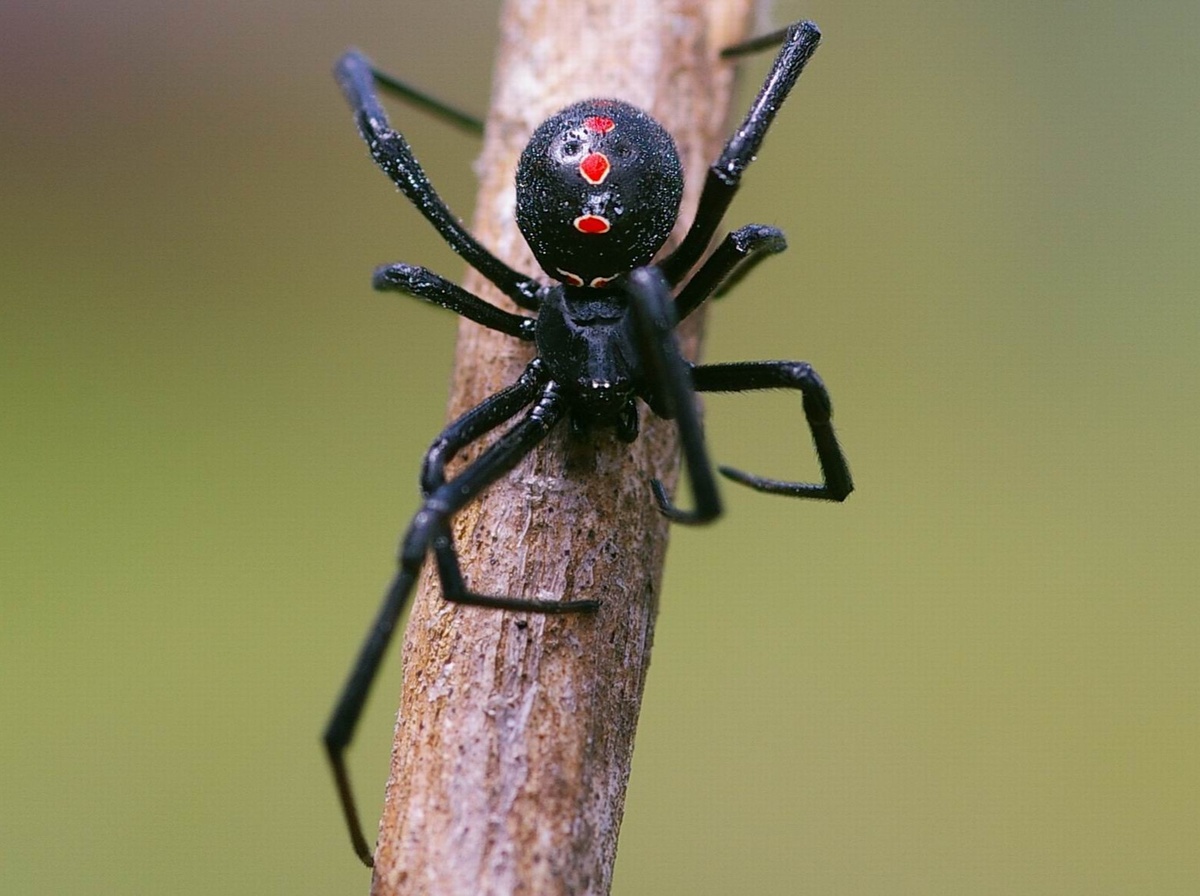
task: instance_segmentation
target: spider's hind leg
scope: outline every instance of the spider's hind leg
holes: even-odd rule
[[[369,59],[357,50],[350,50],[340,58],[335,68],[335,75],[347,101],[353,111],[358,128],[376,163],[413,205],[434,227],[452,249],[522,308],[537,310],[538,283],[516,271],[495,256],[470,234],[437,193],[402,134],[393,129],[375,91],[378,76]]]
[[[729,233],[680,290],[675,301],[676,316],[682,321],[710,297],[720,298],[738,283],[767,256],[784,251],[787,246],[783,232],[771,226],[751,224]]]
[[[739,187],[743,172],[754,159],[776,114],[797,81],[820,41],[820,31],[813,22],[804,21],[789,26],[784,32],[783,44],[754,102],[741,123],[729,139],[720,157],[710,167],[699,201],[695,219],[681,244],[660,263],[663,272],[670,283],[677,284],[704,253]]]
[[[733,59],[776,47],[783,43],[788,37],[789,30],[794,26],[786,26],[784,27],[755,37],[749,38],[743,42],[726,47],[720,53],[721,59]]]
[[[371,70],[375,83],[393,95],[452,125],[477,136],[482,136],[485,124],[478,117],[462,111],[410,84],[385,73],[372,65]]]

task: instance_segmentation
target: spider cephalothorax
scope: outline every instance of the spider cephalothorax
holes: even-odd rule
[[[683,173],[673,139],[658,122],[641,110],[623,101],[599,99],[574,103],[538,126],[521,156],[516,173],[517,223],[543,270],[553,278],[571,286],[603,287],[616,277],[648,263],[668,237],[676,220],[683,189]]]
[[[448,426],[428,449],[419,479],[424,502],[404,536],[395,577],[323,735],[354,847],[365,864],[373,861],[354,807],[344,754],[387,645],[429,551],[435,555],[443,596],[450,601],[517,611],[552,613],[595,611],[601,604],[597,592],[558,601],[473,593],[463,577],[450,528],[450,517],[514,467],[565,420],[578,432],[609,426],[626,442],[637,438],[639,400],[661,417],[676,420],[683,460],[696,505],[692,511],[676,507],[656,479],[649,485],[660,510],[673,521],[707,523],[721,512],[721,503],[695,403],[696,392],[738,392],[755,389],[798,390],[822,473],[822,482],[783,482],[721,466],[724,477],[764,492],[841,502],[852,490],[850,474],[831,424],[831,402],[822,381],[806,362],[778,361],[690,364],[679,354],[674,325],[737,280],[757,261],[786,247],[782,232],[770,226],[746,225],[730,233],[705,257],[722,219],[771,122],[820,40],[816,25],[806,22],[734,49],[738,52],[783,43],[753,106],[708,171],[695,219],[679,247],[652,264],[676,222],[683,183],[679,158],[670,135],[646,113],[618,100],[589,100],[569,106],[535,129],[517,168],[517,223],[552,284],[537,281],[497,259],[465,229],[438,196],[402,135],[391,128],[374,88],[383,85],[455,122],[479,129],[477,122],[374,70],[366,58],[353,50],[340,59],[336,73],[374,160],[456,252],[530,316],[500,309],[423,267],[390,264],[376,270],[374,285],[424,299],[518,340],[535,343],[537,354],[514,384],[484,400]],[[518,420],[447,481],[446,466],[465,447],[518,416]]]

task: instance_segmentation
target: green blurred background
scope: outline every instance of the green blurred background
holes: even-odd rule
[[[1200,283],[1200,10],[1193,0],[1141,4],[925,1],[907,5],[785,0],[774,19],[816,18],[827,40],[773,132],[729,219],[782,225],[793,245],[711,314],[709,359],[811,359],[829,382],[859,491],[842,507],[787,502],[727,487],[728,517],[710,530],[675,531],[614,888],[616,894],[837,893],[872,894],[1193,894],[1200,891],[1200,612],[1197,608]],[[350,853],[317,736],[389,574],[396,538],[415,506],[418,459],[442,420],[455,324],[447,314],[368,289],[373,264],[403,258],[458,277],[462,266],[370,164],[328,71],[348,43],[471,110],[485,109],[498,2],[109,3],[5,4],[0,36],[0,259],[0,893],[365,893],[369,876]],[[782,477],[812,468],[796,403],[777,395],[709,400],[710,439],[720,460]],[[470,210],[476,143],[416,113],[396,115],[452,207]],[[393,658],[351,755],[369,814],[381,802],[400,664]],[[747,65],[747,96],[768,61]]]

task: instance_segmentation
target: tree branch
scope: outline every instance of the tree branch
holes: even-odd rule
[[[563,426],[540,449],[455,519],[455,534],[468,584],[480,593],[545,598],[600,598],[599,614],[545,617],[444,603],[428,562],[405,636],[403,690],[372,887],[373,894],[604,894],[610,886],[634,737],[651,646],[668,526],[655,507],[648,482],[655,477],[674,485],[678,452],[673,427],[642,408],[642,434],[634,445],[621,444],[609,432],[571,443]],[[690,221],[705,170],[721,149],[734,70],[717,56],[721,48],[745,38],[751,0],[507,0],[485,143],[477,168],[481,183],[472,232],[497,255],[521,271],[539,270],[515,227],[513,173],[527,137],[541,121],[569,102],[595,96],[620,97],[648,110],[674,135],[689,178],[677,239]],[[451,417],[514,381],[530,357],[527,345],[465,321],[460,325]],[[502,308],[512,305],[472,271],[464,285]],[[685,352],[696,355],[700,314],[684,334]]]

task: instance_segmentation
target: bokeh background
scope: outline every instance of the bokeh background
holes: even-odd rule
[[[843,507],[791,503],[727,487],[728,517],[706,531],[674,531],[614,893],[1099,894],[1200,893],[1199,473],[1200,8],[1192,1],[1062,3],[925,0],[895,4],[780,0],[774,20],[817,19],[827,39],[750,173],[729,220],[779,224],[792,244],[710,315],[709,359],[806,357],[827,377],[859,489]],[[368,289],[373,265],[403,258],[458,276],[461,265],[370,164],[328,71],[346,44],[362,44],[385,66],[472,110],[485,110],[499,2],[61,2],[0,8],[0,893],[364,893],[369,877],[349,851],[317,736],[390,571],[396,537],[415,507],[418,458],[441,423],[456,324],[447,314]],[[709,432],[717,458],[765,473],[794,477],[810,461],[796,403],[776,395],[709,400]],[[418,113],[396,115],[452,207],[470,210],[475,143]],[[400,663],[393,658],[354,746],[351,763],[369,813],[381,803]],[[746,65],[744,103],[767,67],[765,57]]]

